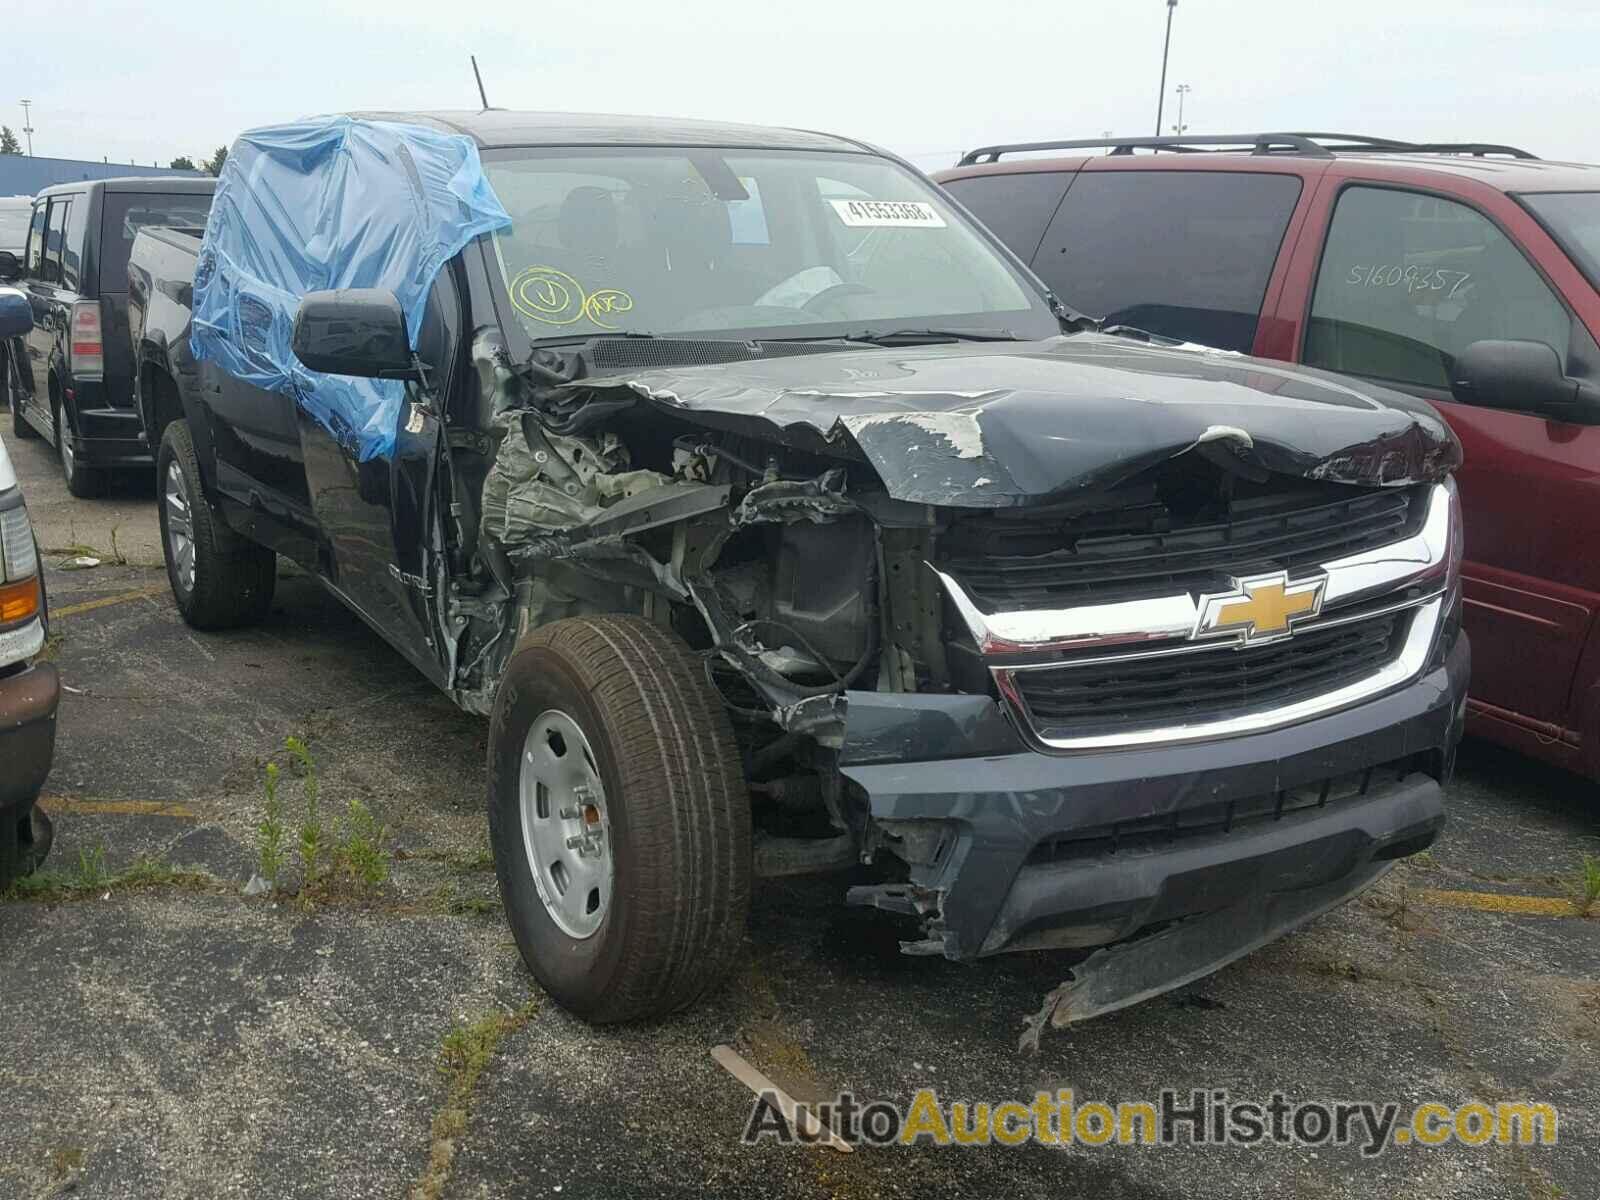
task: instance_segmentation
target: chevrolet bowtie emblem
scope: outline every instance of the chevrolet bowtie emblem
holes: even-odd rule
[[[1201,596],[1196,627],[1192,636],[1198,640],[1230,634],[1246,645],[1289,637],[1296,622],[1314,617],[1320,612],[1327,579],[1323,575],[1290,583],[1286,572],[1281,571],[1236,580],[1232,591]]]

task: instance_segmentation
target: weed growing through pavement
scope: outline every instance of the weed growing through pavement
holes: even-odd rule
[[[1575,902],[1581,916],[1590,916],[1600,898],[1600,858],[1585,853],[1580,871],[1578,896]]]
[[[282,817],[282,804],[278,794],[280,771],[277,762],[266,763],[264,783],[265,807],[263,819],[258,826],[259,863],[258,868],[260,876],[276,889],[285,857],[284,844],[285,828]]]
[[[457,1141],[466,1133],[474,1089],[501,1041],[527,1023],[537,1011],[537,1001],[531,1000],[513,1012],[490,1012],[470,1022],[456,1025],[443,1039],[438,1067],[449,1079],[449,1094],[445,1105],[435,1117],[432,1127],[432,1139],[427,1167],[412,1193],[416,1200],[438,1200],[448,1183]]]
[[[498,911],[500,905],[498,899],[480,895],[463,894],[453,883],[447,882],[435,888],[426,896],[425,909],[442,915],[465,916],[484,916]]]
[[[371,813],[359,798],[352,798],[347,805],[342,834],[335,851],[336,867],[366,887],[373,888],[383,883],[388,878],[388,863],[381,845],[385,833]]]
[[[103,844],[98,843],[91,849],[80,849],[77,868],[73,880],[75,886],[82,890],[93,890],[103,886],[110,878],[105,866],[105,853]]]
[[[55,657],[64,641],[64,633],[58,628],[51,628],[47,634],[44,646],[35,657],[35,662],[52,661]]]
[[[300,869],[299,893],[306,902],[338,896],[364,895],[380,887],[389,878],[389,855],[384,846],[388,832],[360,798],[351,798],[342,813],[325,820],[321,806],[320,772],[305,739],[292,735],[284,740],[292,771],[301,779],[303,806],[295,839]],[[289,832],[283,819],[283,801],[279,791],[281,773],[276,763],[268,762],[264,772],[265,812],[258,829],[259,874],[276,889],[287,855],[283,845]]]
[[[286,749],[293,757],[301,777],[305,804],[298,840],[302,871],[302,886],[308,888],[314,886],[318,879],[325,846],[324,832],[319,809],[319,780],[315,762],[304,740],[290,735],[285,742]]]

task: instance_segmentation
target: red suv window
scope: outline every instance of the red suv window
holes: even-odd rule
[[[1306,364],[1378,379],[1444,391],[1449,389],[1454,358],[1469,344],[1487,338],[1544,341],[1566,359],[1572,329],[1569,314],[1525,257],[1495,224],[1470,207],[1431,194],[1359,185],[1341,193],[1327,238],[1314,293],[1303,358]]]

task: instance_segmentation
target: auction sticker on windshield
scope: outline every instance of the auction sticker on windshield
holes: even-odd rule
[[[885,201],[852,199],[844,200],[835,199],[830,202],[844,224],[851,227],[915,227],[944,228],[946,223],[933,206],[927,202]]]

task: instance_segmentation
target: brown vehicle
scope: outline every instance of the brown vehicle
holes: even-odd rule
[[[51,832],[48,820],[33,804],[52,764],[59,685],[56,671],[52,664],[34,661],[46,641],[47,617],[43,580],[28,514],[5,448],[0,443],[0,891],[39,864],[48,852]],[[23,336],[32,325],[28,299],[14,289],[0,288],[0,337]]]

